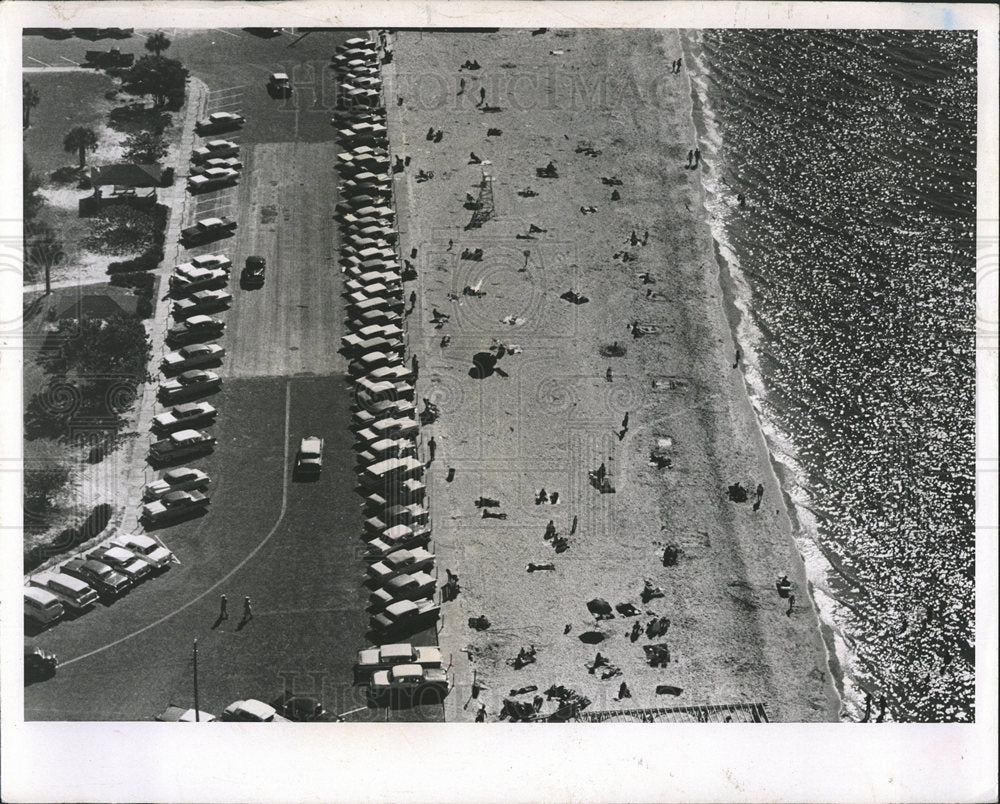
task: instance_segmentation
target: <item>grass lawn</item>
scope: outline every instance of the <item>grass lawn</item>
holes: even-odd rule
[[[63,151],[63,140],[67,132],[75,126],[91,127],[98,135],[107,122],[107,114],[113,103],[104,98],[105,93],[115,88],[115,83],[106,74],[96,72],[33,73],[26,77],[40,96],[40,102],[31,112],[31,125],[24,138],[25,153],[36,176],[45,183],[50,173],[63,166],[78,164],[78,156]]]

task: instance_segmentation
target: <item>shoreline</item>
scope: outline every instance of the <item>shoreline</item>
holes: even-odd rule
[[[666,93],[667,48],[680,53],[676,32],[568,31],[533,39],[528,31],[507,31],[489,36],[504,45],[490,49],[481,35],[396,33],[393,79],[386,84],[392,155],[413,157],[413,165],[396,178],[403,254],[419,249],[419,301],[410,322],[410,340],[422,363],[418,394],[438,402],[444,415],[423,434],[438,442],[438,465],[429,470],[439,568],[454,569],[463,580],[458,600],[445,604],[440,641],[454,668],[457,688],[446,703],[446,720],[472,720],[476,708],[460,707],[475,677],[491,720],[497,718],[506,689],[562,683],[589,697],[592,711],[763,701],[773,720],[838,720],[839,703],[812,598],[791,617],[775,610],[774,577],[786,571],[803,595],[808,589],[773,466],[741,373],[717,380],[730,359],[734,343],[711,233],[704,218],[704,187],[687,172],[672,178],[695,128],[687,76],[681,75],[683,88]],[[534,114],[516,114],[504,68],[537,75],[555,58],[562,75],[607,75],[613,59],[628,58],[633,87],[654,87],[660,104],[623,106],[615,95],[609,110],[560,108],[550,84],[535,94]],[[635,622],[622,616],[596,623],[583,604],[591,597],[633,602],[647,614],[668,615],[672,661],[663,672],[650,668],[623,629]],[[408,100],[396,73],[413,80],[409,64],[420,64],[444,86],[485,90],[500,109],[488,125],[510,132],[496,139],[481,136],[487,125],[471,102],[453,101],[451,110]],[[469,233],[461,201],[482,168],[464,164],[470,149],[493,163],[497,217]],[[468,357],[493,337],[519,341],[524,353],[503,359],[515,383],[467,377]],[[651,231],[651,253],[633,247],[638,268],[655,273],[655,295],[636,298],[635,265],[616,264],[610,255],[635,220]],[[719,500],[729,482],[766,482],[765,500],[782,499],[776,514],[748,520],[749,508]],[[555,554],[540,534],[550,517],[562,534],[578,511],[584,524],[565,553]],[[605,681],[583,669],[597,649],[580,635],[600,635],[600,650],[623,672]],[[586,483],[586,472],[604,459],[618,487],[616,495],[600,495]],[[513,240],[530,222],[565,238],[559,248]],[[466,264],[445,255],[444,239],[488,251],[483,265]],[[476,495],[501,499],[508,522],[474,519]],[[574,281],[593,301],[569,314],[557,291]],[[559,164],[558,195],[521,163]],[[660,471],[647,468],[649,449],[666,437],[672,465]],[[625,321],[657,322],[663,338],[629,339]],[[625,177],[621,203],[612,204],[596,173]],[[529,643],[537,646],[538,661],[520,672],[509,667],[510,658]],[[676,568],[659,567],[664,537],[680,544],[683,558]],[[562,492],[559,508],[531,506],[539,486]],[[644,576],[663,588],[665,597],[643,605],[637,600]],[[544,205],[518,200],[512,191],[527,184],[545,194]],[[611,340],[627,345],[628,356],[616,360],[595,356]],[[452,321],[440,331],[426,325],[431,308],[449,313]],[[663,682],[685,689],[679,699],[659,698],[651,688]],[[525,308],[524,330],[499,324],[499,313],[513,314]],[[484,613],[493,625],[486,632],[471,631],[464,620]],[[447,133],[442,147],[416,138],[435,126]],[[616,442],[614,430],[623,409],[632,415],[632,426]],[[550,561],[556,572],[524,574],[526,562]],[[479,76],[457,70],[463,57],[483,62]],[[463,283],[485,290],[483,299],[464,299]],[[636,37],[654,41],[650,54],[628,46]],[[691,207],[692,221],[674,222],[678,204]],[[620,702],[613,693],[624,678],[633,696]],[[580,147],[591,147],[594,164],[580,163]],[[579,204],[594,204],[594,218],[579,217]],[[417,169],[435,172],[431,181],[414,182]],[[613,383],[601,376],[609,362],[615,363]],[[458,470],[452,484],[442,477],[447,466]],[[525,246],[524,269],[511,267]],[[438,344],[446,333],[454,336],[447,350]]]

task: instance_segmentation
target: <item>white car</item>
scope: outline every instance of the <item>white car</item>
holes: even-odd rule
[[[292,722],[280,715],[274,707],[255,699],[248,699],[234,702],[225,708],[221,716],[221,721],[246,722]]]
[[[98,561],[121,573],[131,580],[134,585],[151,573],[152,569],[151,565],[137,556],[130,550],[118,546],[108,545],[96,548],[87,554],[88,559]]]
[[[188,189],[194,193],[215,189],[232,185],[237,182],[239,175],[238,171],[232,169],[220,167],[211,167],[198,174],[189,176],[187,183]]]
[[[224,287],[228,283],[229,272],[222,268],[201,268],[193,266],[179,266],[170,277],[169,285],[171,293],[178,294],[189,293],[204,289],[216,289]]]
[[[392,694],[400,694],[410,696],[425,691],[432,691],[440,695],[446,695],[449,689],[446,670],[438,668],[425,668],[415,664],[398,665],[386,670],[377,671],[373,674],[369,688],[372,697],[380,697]]]
[[[241,160],[236,156],[224,157],[217,157],[210,158],[196,165],[192,166],[189,172],[190,176],[203,175],[213,168],[220,168],[238,171],[242,170],[244,166]]]
[[[177,706],[169,706],[165,711],[156,716],[155,720],[161,722],[178,722],[185,723],[200,722],[205,723],[217,721],[217,717],[202,710],[196,710],[192,708],[187,709]]]
[[[416,646],[406,643],[394,643],[362,650],[358,652],[357,661],[355,669],[359,674],[384,670],[400,664],[414,664],[427,668],[440,668],[442,664],[442,655],[439,647],[427,646]]]
[[[208,142],[204,145],[194,149],[191,153],[191,158],[193,162],[198,163],[215,158],[226,158],[238,156],[240,149],[239,145],[235,142],[223,139],[216,139]]]
[[[164,382],[160,383],[159,394],[165,401],[170,402],[186,397],[197,396],[219,388],[222,384],[221,378],[214,372],[197,369],[192,369],[183,372]]]
[[[161,370],[168,372],[182,371],[220,362],[225,355],[225,348],[217,343],[199,343],[185,346],[176,351],[167,353],[161,360]]]
[[[131,551],[140,559],[146,561],[153,569],[164,569],[169,568],[174,559],[173,553],[154,539],[142,534],[115,535],[109,542],[110,545],[127,549]]]
[[[214,423],[218,411],[210,404],[206,402],[190,402],[179,404],[153,418],[152,429],[157,432],[168,432],[182,428],[194,428]]]
[[[300,446],[296,458],[295,471],[301,474],[317,474],[322,470],[324,439],[317,436],[306,436],[301,439]]]
[[[201,255],[190,258],[187,262],[179,264],[174,268],[175,272],[184,273],[192,268],[205,269],[222,269],[229,273],[231,269],[231,261],[226,255],[220,254],[211,254],[207,255]]]
[[[210,476],[203,471],[195,468],[185,467],[178,467],[164,472],[163,476],[147,485],[144,494],[144,500],[149,501],[157,499],[171,491],[207,490],[211,483]]]

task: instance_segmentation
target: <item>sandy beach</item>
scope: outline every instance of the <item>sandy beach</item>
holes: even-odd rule
[[[538,690],[514,698],[526,702],[559,684],[591,699],[589,711],[762,703],[771,721],[836,720],[839,701],[784,505],[740,372],[702,201],[701,174],[712,166],[686,169],[687,152],[695,146],[688,78],[669,65],[683,53],[675,31],[504,31],[489,34],[402,32],[391,38],[396,57],[385,69],[391,150],[410,164],[395,179],[402,251],[418,270],[416,306],[408,321],[410,347],[419,360],[418,397],[430,398],[442,410],[437,422],[423,428],[424,460],[434,459],[428,472],[438,569],[457,573],[462,592],[444,606],[438,639],[455,672],[456,689],[446,704],[447,720],[473,720],[481,703],[494,721],[510,691],[534,685]],[[484,174],[491,177],[493,213],[476,227],[466,193],[479,200]],[[586,605],[594,598],[633,606],[638,615],[597,620]],[[503,342],[504,353],[491,376],[475,377],[473,356]],[[647,663],[643,645],[667,644],[670,663],[654,668]],[[603,464],[615,493],[600,493],[589,476]],[[776,594],[775,579],[785,573],[793,583],[794,605]],[[534,645],[536,661],[518,669],[512,664],[520,649]],[[730,501],[726,489],[737,481],[751,493],[743,504]],[[569,548],[558,552],[544,534],[550,520]],[[650,620],[669,618],[666,635],[647,637]],[[680,548],[676,565],[663,566],[664,547]],[[647,578],[664,596],[640,599]],[[470,629],[469,617],[487,617],[487,630]],[[682,689],[680,695],[656,694],[660,684]],[[561,298],[568,290],[588,299],[584,304]],[[552,162],[558,179],[535,174]],[[759,511],[752,509],[758,483],[764,487]],[[476,506],[481,497],[500,502],[495,508]],[[611,664],[589,668],[598,652]],[[554,569],[527,572],[530,562]],[[632,696],[618,700],[623,680]],[[449,318],[435,327],[434,310]]]

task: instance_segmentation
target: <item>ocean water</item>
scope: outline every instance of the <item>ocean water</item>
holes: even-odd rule
[[[975,672],[974,529],[976,39],[974,32],[715,30],[686,33],[686,66],[691,76],[708,209],[722,265],[733,283],[745,377],[788,498],[816,600],[844,672],[844,719],[862,719],[866,694],[886,701],[886,720],[917,722],[973,721]]]

